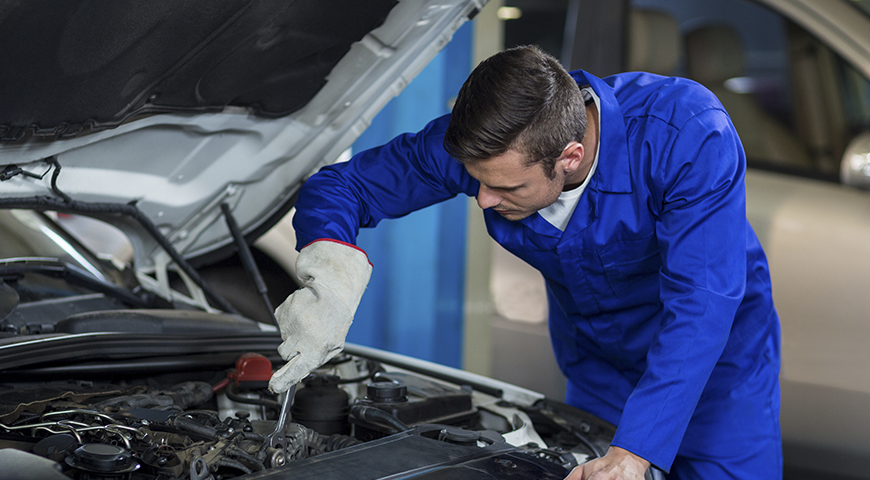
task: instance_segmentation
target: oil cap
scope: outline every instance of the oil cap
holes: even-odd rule
[[[396,382],[375,382],[367,384],[367,399],[373,402],[380,403],[396,403],[408,401],[407,392],[407,387],[404,383]]]
[[[459,445],[472,446],[477,445],[478,440],[480,440],[480,432],[453,427],[448,427],[442,429],[439,433],[438,439],[445,442]]]
[[[135,471],[139,468],[139,464],[128,450],[117,446],[106,444],[85,444],[76,449],[71,456],[66,458],[66,463],[75,468],[91,472],[108,473],[123,473]]]

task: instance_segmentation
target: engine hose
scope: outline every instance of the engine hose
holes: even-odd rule
[[[350,409],[350,414],[362,420],[363,420],[375,423],[385,424],[401,432],[410,430],[410,427],[391,414],[377,408],[361,405],[355,405]]]
[[[265,464],[254,456],[250,454],[242,449],[234,445],[230,445],[226,450],[226,455],[234,457],[247,461],[255,466],[255,471],[261,471],[266,469]]]
[[[344,379],[340,379],[337,384],[348,384],[361,382],[367,380],[371,378],[375,375],[383,370],[380,362],[373,360],[367,360],[366,363],[368,372],[366,375],[354,378]]]
[[[177,427],[188,432],[193,433],[213,440],[218,438],[218,433],[216,429],[203,425],[190,418],[183,416],[177,416],[172,420],[172,424]]]
[[[588,448],[595,457],[595,458],[599,458],[603,457],[603,453],[597,448],[587,439],[583,435],[578,432],[572,430],[572,432],[577,439],[585,446]]]
[[[268,450],[270,447],[269,442],[265,441],[260,442],[260,447],[255,456],[259,460],[257,461],[265,462],[266,458],[269,454]]]
[[[363,443],[363,442],[354,437],[340,434],[334,434],[326,438],[321,438],[321,442],[324,446],[324,452],[330,452],[335,451]]]
[[[235,402],[245,404],[259,405],[279,412],[282,406],[279,402],[267,399],[245,397],[239,394],[237,388],[232,382],[226,386],[225,393],[227,398]]]
[[[254,472],[252,470],[240,462],[231,459],[225,458],[219,458],[215,463],[216,465],[224,467],[232,468],[240,470],[246,474],[250,474]]]
[[[184,410],[184,416],[194,417],[199,416],[206,417],[215,423],[220,423],[221,420],[217,412],[209,410]]]
[[[196,406],[201,405],[210,400],[214,394],[210,384],[198,381],[189,381],[173,386],[164,394],[168,395],[174,400],[173,405],[177,405],[183,410]]]
[[[245,440],[249,440],[258,443],[265,441],[262,435],[256,433],[237,430],[227,437],[227,441],[234,441],[236,438],[241,437]]]

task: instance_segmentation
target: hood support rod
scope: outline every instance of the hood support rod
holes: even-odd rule
[[[277,326],[278,324],[274,314],[274,309],[268,296],[268,288],[258,268],[251,252],[249,244],[246,241],[241,230],[238,225],[233,216],[229,205],[225,202],[221,204],[221,209],[224,215],[229,229],[236,244],[238,253],[244,267],[254,283],[263,300],[273,322]]]

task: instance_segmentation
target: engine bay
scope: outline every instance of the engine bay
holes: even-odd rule
[[[402,473],[404,478],[493,478],[473,473],[488,472],[497,478],[564,478],[569,468],[606,450],[613,432],[610,425],[564,404],[542,400],[530,406],[513,403],[469,385],[454,384],[356,355],[342,354],[304,380],[296,392],[281,446],[269,441],[282,409],[281,398],[266,389],[273,365],[267,356],[251,352],[239,356],[233,369],[155,372],[144,376],[124,375],[112,369],[99,379],[92,372],[77,380],[11,381],[7,375],[0,384],[0,464],[4,465],[4,478],[47,478],[84,480],[149,479],[310,478],[387,478]]]
[[[8,246],[0,266],[0,475],[3,479],[108,480],[210,480],[267,478],[320,479],[420,479],[563,478],[574,465],[605,454],[616,427],[583,411],[513,385],[436,364],[353,344],[295,386],[293,397],[268,391],[271,374],[283,361],[276,352],[281,340],[277,327],[234,313],[194,307],[204,293],[185,280],[189,297],[172,292],[161,297],[132,279],[129,271],[90,255],[47,216],[20,213],[2,216],[8,237],[31,239]]]

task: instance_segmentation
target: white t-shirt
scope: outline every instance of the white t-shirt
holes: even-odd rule
[[[599,142],[594,157],[592,167],[581,185],[571,190],[563,191],[556,202],[549,206],[538,211],[541,216],[551,224],[560,230],[564,231],[578,203],[581,196],[589,182],[598,164]],[[600,112],[600,99],[591,88],[585,88],[581,90],[584,99],[592,98],[599,112]],[[598,131],[600,131],[600,115],[599,120]]]

